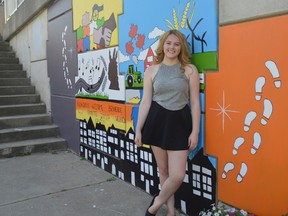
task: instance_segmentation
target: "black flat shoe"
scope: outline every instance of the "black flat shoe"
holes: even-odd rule
[[[146,216],[157,216],[155,214],[151,214],[148,210],[147,208],[145,215]]]
[[[156,216],[156,214],[152,214],[147,210],[153,205],[155,198],[160,194],[158,193],[154,195],[152,200],[149,206],[146,211],[145,216]]]

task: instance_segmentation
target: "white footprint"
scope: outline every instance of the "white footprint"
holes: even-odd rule
[[[271,101],[267,99],[265,99],[264,102],[264,107],[263,116],[261,120],[262,125],[266,125],[267,123],[267,119],[268,121],[270,117],[271,117],[273,109]]]
[[[260,100],[262,96],[263,86],[264,86],[266,81],[265,77],[258,77],[256,81],[255,88],[256,92],[256,96],[255,97],[258,102]]]
[[[255,113],[257,112],[251,111],[246,115],[245,119],[244,123],[245,123],[244,127],[244,131],[247,131],[245,132],[249,131],[252,121],[256,118],[257,114]]]
[[[279,79],[280,77],[278,69],[276,64],[274,64],[276,63],[270,60],[269,60],[265,62],[265,65],[272,75],[272,76],[274,79],[274,84],[276,88],[280,88],[281,86],[281,81]]]
[[[248,169],[247,165],[243,162],[242,162],[240,171],[237,177],[237,181],[238,183],[242,182],[242,181],[248,170]]]
[[[226,164],[224,168],[224,172],[222,174],[222,178],[225,179],[226,179],[228,172],[234,169],[234,164],[230,162],[226,163]]]
[[[259,133],[257,132],[255,132],[254,135],[254,142],[250,152],[252,153],[250,154],[254,154],[252,155],[256,154],[256,153],[259,148],[261,144],[261,137]]]
[[[234,144],[234,148],[232,152],[234,156],[235,155],[238,153],[237,151],[239,148],[244,142],[244,138],[240,137],[239,137],[235,140]]]

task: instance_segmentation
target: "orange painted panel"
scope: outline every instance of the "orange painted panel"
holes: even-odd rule
[[[249,211],[259,215],[280,215],[288,212],[288,141],[287,137],[288,109],[288,15],[221,27],[219,33],[219,72],[210,72],[206,74],[206,153],[218,157],[218,199],[235,206]]]
[[[126,109],[125,104],[122,104],[108,101],[104,101],[94,100],[82,98],[76,98],[76,118],[80,120],[85,120],[86,118],[87,122],[90,117],[94,123],[100,123],[106,126],[106,128],[110,127],[112,125],[119,129],[125,130],[125,123]]]

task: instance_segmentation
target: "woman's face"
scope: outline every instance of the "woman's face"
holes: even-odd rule
[[[163,48],[165,56],[166,57],[171,59],[178,58],[178,56],[181,50],[181,47],[179,38],[173,34],[170,34],[167,38],[164,44]]]

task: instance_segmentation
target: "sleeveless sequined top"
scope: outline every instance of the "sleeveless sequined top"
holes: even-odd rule
[[[176,64],[169,66],[162,63],[160,64],[159,69],[153,80],[153,100],[165,108],[169,110],[179,110],[183,108],[188,103],[189,97],[189,81],[185,74],[181,71],[180,66],[180,62],[176,63]]]

